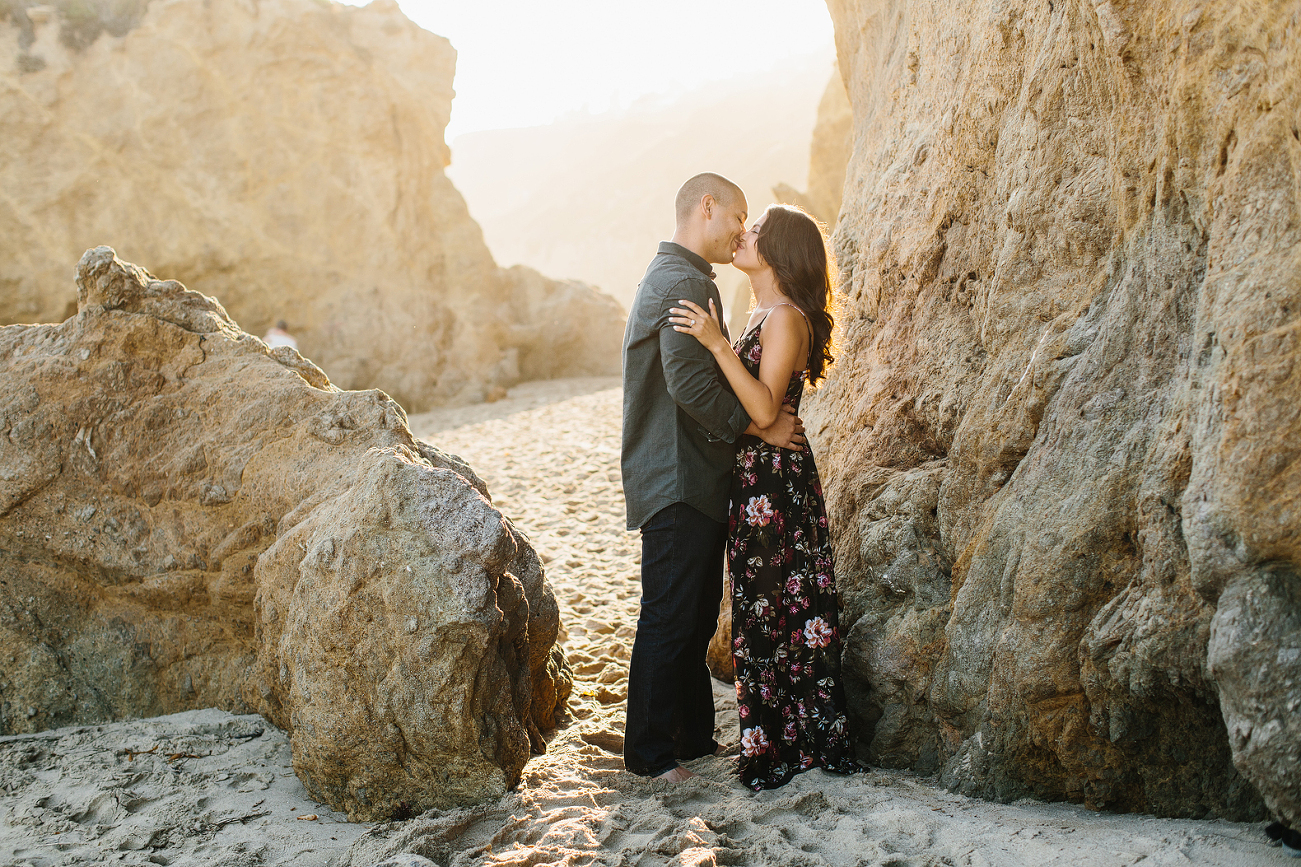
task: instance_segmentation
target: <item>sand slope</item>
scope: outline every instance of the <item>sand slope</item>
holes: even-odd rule
[[[441,865],[657,865],[661,864],[846,865],[1039,867],[1043,865],[1250,865],[1298,863],[1266,844],[1260,825],[1100,814],[1067,804],[993,804],[945,792],[927,780],[901,773],[870,771],[847,779],[812,770],[779,791],[752,794],[730,776],[731,759],[705,758],[690,764],[701,779],[674,786],[625,774],[620,756],[627,659],[636,618],[638,536],[624,531],[618,461],[621,394],[612,381],[582,380],[524,385],[497,404],[412,417],[414,432],[468,459],[488,483],[498,506],[515,518],[543,556],[569,632],[565,643],[578,676],[569,724],[551,735],[548,754],[530,761],[519,789],[493,804],[372,826],[342,824],[341,817],[306,800],[291,770],[286,739],[258,718],[203,711],[150,720],[0,739],[0,864],[332,865],[370,867],[392,853],[415,852]],[[736,741],[734,704],[726,687],[717,685],[721,740]],[[319,815],[316,821],[296,820],[294,809]],[[154,753],[128,755],[156,745]]]

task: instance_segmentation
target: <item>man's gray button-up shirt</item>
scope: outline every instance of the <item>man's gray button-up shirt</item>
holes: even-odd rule
[[[731,390],[710,352],[693,336],[675,331],[669,320],[669,310],[685,298],[708,310],[712,298],[724,337],[728,336],[721,299],[706,260],[676,243],[662,242],[640,283],[627,322],[623,346],[623,391],[622,474],[629,530],[640,528],[658,511],[676,502],[687,503],[718,522],[727,521],[728,499],[737,439],[751,423],[749,417]]]

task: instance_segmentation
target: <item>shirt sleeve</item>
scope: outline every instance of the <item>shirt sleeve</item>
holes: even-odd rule
[[[671,289],[661,302],[656,325],[659,333],[660,353],[667,390],[676,404],[696,421],[709,439],[735,442],[750,424],[750,418],[735,395],[724,385],[719,368],[710,352],[694,336],[676,331],[669,320],[670,310],[681,299],[691,300],[707,310],[712,295],[702,281],[684,280]]]

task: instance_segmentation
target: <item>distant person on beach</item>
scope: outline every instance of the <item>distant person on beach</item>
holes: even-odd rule
[[[739,771],[742,782],[754,790],[780,787],[802,770],[817,766],[838,773],[856,772],[842,686],[838,602],[826,509],[812,451],[781,451],[753,436],[741,436],[731,483],[727,563],[732,582],[733,649],[741,740]],[[749,277],[755,305],[744,333],[733,345],[717,323],[717,301],[687,298],[670,310],[675,331],[694,336],[713,356],[754,425],[769,424],[789,408],[798,412],[805,383],[817,385],[832,361],[830,257],[819,224],[801,208],[773,204],[741,238],[732,264]]]
[[[727,531],[728,496],[738,438],[745,434],[773,445],[800,448],[802,426],[789,408],[768,415],[768,429],[760,429],[724,382],[718,363],[697,339],[670,326],[671,308],[684,298],[717,309],[722,330],[721,301],[710,263],[730,263],[744,230],[748,204],[740,187],[720,175],[705,173],[687,180],[676,196],[676,228],[672,241],[661,243],[638,288],[628,319],[623,346],[624,397],[621,465],[629,528],[642,531],[641,606],[630,664],[624,749],[625,768],[637,774],[679,782],[694,775],[678,762],[715,754],[713,693],[704,655],[715,629],[722,589],[722,567]]]
[[[263,339],[264,343],[270,348],[274,348],[278,346],[288,346],[296,350],[299,348],[296,339],[288,332],[285,320],[279,320],[266,334]]]

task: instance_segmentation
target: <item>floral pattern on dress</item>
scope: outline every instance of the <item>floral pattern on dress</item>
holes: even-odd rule
[[[756,437],[744,436],[740,444],[732,483],[727,557],[733,592],[733,653],[742,741],[738,768],[743,784],[755,790],[780,787],[801,771],[815,766],[843,774],[860,770],[854,760],[840,675],[841,642],[833,559],[821,485],[810,449],[795,452],[772,447]],[[761,324],[740,338],[734,348],[751,374],[757,377],[762,350],[758,339]],[[793,373],[783,402],[799,410],[806,373]]]

